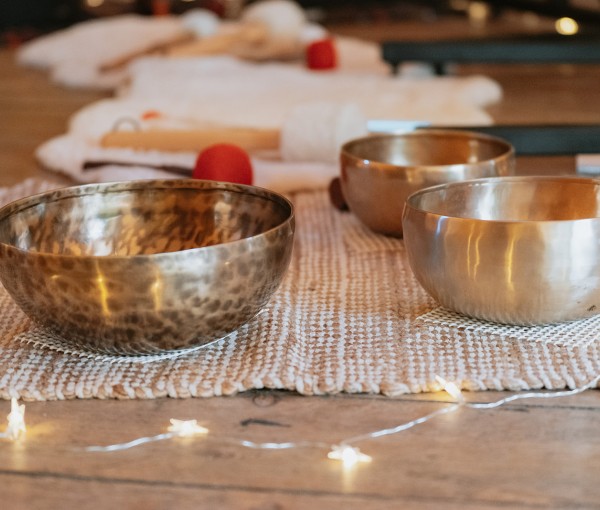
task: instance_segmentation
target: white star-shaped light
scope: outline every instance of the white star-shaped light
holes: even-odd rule
[[[371,462],[372,458],[368,455],[361,452],[359,448],[346,445],[333,445],[331,450],[328,454],[328,458],[334,460],[338,460],[342,462],[345,468],[349,468],[360,462]]]
[[[456,402],[460,403],[464,403],[464,397],[459,387],[454,383],[446,380],[437,374],[435,377],[436,380],[449,395],[454,398]]]
[[[25,412],[25,405],[19,405],[16,398],[11,398],[11,411],[7,417],[8,425],[6,430],[4,436],[13,441],[19,439],[26,431],[24,416]]]
[[[191,420],[186,420],[170,419],[171,424],[168,428],[168,431],[178,436],[183,437],[190,437],[202,434],[206,434],[210,431],[208,429],[199,425],[195,419]]]

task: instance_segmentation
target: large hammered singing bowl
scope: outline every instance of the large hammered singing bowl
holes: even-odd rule
[[[196,180],[165,180],[86,185],[60,189],[16,201],[0,209],[0,279],[9,293],[26,314],[76,346],[95,351],[125,354],[151,353],[207,344],[232,332],[251,319],[262,309],[278,286],[288,266],[293,245],[294,217],[292,205],[281,195],[255,187]]]
[[[403,216],[404,240],[410,265],[417,279],[428,293],[444,307],[472,317],[505,324],[530,326],[563,322],[590,317],[600,311],[600,180],[571,177],[504,177],[447,184],[420,191],[409,197]]]
[[[340,156],[342,192],[350,210],[368,227],[375,232],[398,237],[402,236],[402,213],[405,202],[409,195],[423,188],[449,182],[514,174],[514,148],[507,142],[499,138],[474,132],[444,129],[423,129],[407,133],[387,135],[373,135],[350,141],[343,145]]]

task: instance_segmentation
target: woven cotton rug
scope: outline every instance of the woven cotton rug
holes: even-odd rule
[[[512,327],[476,321],[442,309],[421,289],[410,271],[402,241],[374,234],[361,225],[353,215],[334,210],[324,192],[296,193],[297,233],[292,263],[282,285],[263,312],[237,332],[210,346],[185,352],[145,357],[121,357],[75,350],[66,339],[57,338],[30,322],[0,287],[0,398],[18,397],[28,400],[83,398],[140,398],[209,396],[230,394],[254,388],[274,388],[294,390],[306,395],[345,392],[370,392],[391,395],[440,389],[435,380],[436,374],[472,390],[581,387],[600,373],[600,318],[546,327]],[[31,181],[0,193],[1,203],[53,185]]]

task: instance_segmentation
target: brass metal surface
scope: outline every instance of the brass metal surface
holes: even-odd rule
[[[18,304],[30,317],[83,348],[96,351],[129,354],[185,348],[211,342],[234,331],[258,313],[278,286],[288,266],[293,245],[294,217],[292,205],[279,194],[253,187],[196,180],[168,180],[86,185],[60,189],[13,202],[0,210],[0,280]]]
[[[348,142],[341,148],[341,180],[344,197],[350,209],[363,223],[376,232],[396,236],[402,236],[402,212],[406,198],[413,192],[431,186],[453,181],[512,174],[514,170],[514,151],[509,143],[498,138],[467,131],[426,129],[402,134],[370,136]]]
[[[600,309],[600,180],[584,178],[583,177],[502,177],[441,185],[414,193],[407,201],[403,219],[405,245],[413,272],[426,291],[443,306],[466,315],[495,322],[519,325],[537,325],[580,319],[597,314]]]

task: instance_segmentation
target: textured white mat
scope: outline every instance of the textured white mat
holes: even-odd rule
[[[150,358],[113,357],[74,350],[66,340],[57,339],[31,323],[0,287],[0,396],[39,400],[75,398],[139,398],[208,396],[229,394],[254,388],[287,388],[307,395],[343,392],[369,392],[393,395],[437,389],[436,373],[471,390],[502,389],[562,388],[583,385],[600,373],[599,319],[545,327],[527,328],[502,326],[476,321],[438,309],[416,282],[407,263],[403,242],[371,233],[350,214],[335,211],[322,191],[294,195],[299,229],[292,264],[284,282],[263,313],[233,335],[213,345],[193,351]],[[41,184],[31,181],[0,195],[0,201],[38,190]]]

